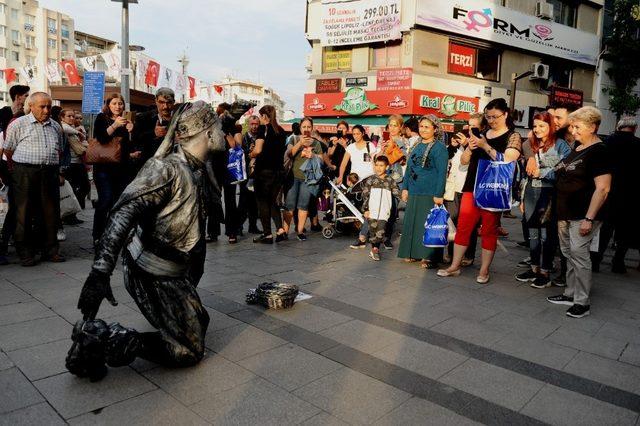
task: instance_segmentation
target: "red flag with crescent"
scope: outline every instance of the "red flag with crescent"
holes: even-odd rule
[[[70,85],[76,85],[81,83],[81,79],[78,72],[77,67],[73,59],[64,60],[59,63],[64,70]]]
[[[195,98],[196,96],[196,91],[195,82],[196,84],[195,78],[194,78],[190,76],[188,77],[189,83],[189,97],[191,98]]]
[[[219,85],[215,85],[213,86],[216,92],[220,95],[222,94],[223,90],[223,86]]]
[[[17,80],[16,70],[13,68],[3,69],[6,83],[7,84],[8,84],[16,80]]]
[[[152,86],[157,86],[158,82],[159,75],[160,69],[160,64],[152,60],[150,60],[148,64],[145,79],[145,83]]]

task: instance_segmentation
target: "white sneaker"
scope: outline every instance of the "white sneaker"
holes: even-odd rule
[[[65,231],[62,229],[61,229],[57,231],[57,240],[58,242],[65,241],[67,237]]]

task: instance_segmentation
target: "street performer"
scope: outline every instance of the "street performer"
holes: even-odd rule
[[[96,381],[107,375],[107,365],[114,367],[129,365],[137,356],[165,366],[178,367],[192,366],[202,360],[209,317],[195,289],[203,273],[205,257],[205,231],[206,207],[219,191],[210,168],[206,166],[210,153],[225,149],[223,126],[212,107],[201,101],[181,105],[174,114],[164,139],[154,156],[148,160],[133,182],[128,186],[111,211],[106,229],[98,245],[92,270],[82,289],[78,303],[84,319],[75,324],[72,335],[73,344],[66,358],[67,369],[73,374]],[[143,333],[116,323],[108,324],[95,317],[104,298],[117,306],[110,284],[110,277],[121,249],[123,253],[124,285],[145,317],[159,331]]]

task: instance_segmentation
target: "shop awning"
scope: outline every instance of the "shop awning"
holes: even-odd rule
[[[337,123],[344,120],[351,126],[359,124],[365,128],[365,132],[369,134],[374,133],[380,133],[382,128],[388,123],[388,116],[355,116],[353,117],[312,117],[314,122],[314,128],[321,133],[335,133]],[[467,124],[465,121],[449,119],[441,119],[442,126],[446,132],[453,132],[455,125]],[[292,123],[296,122],[300,122],[303,118],[296,118],[280,124],[286,132],[292,132]],[[405,121],[412,116],[407,115],[403,117]]]

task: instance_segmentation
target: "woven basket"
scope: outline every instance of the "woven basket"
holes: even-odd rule
[[[299,291],[298,286],[286,283],[266,282],[265,283],[259,284],[255,290],[250,290],[246,297],[247,304],[259,304],[270,309],[284,309],[292,307]]]

